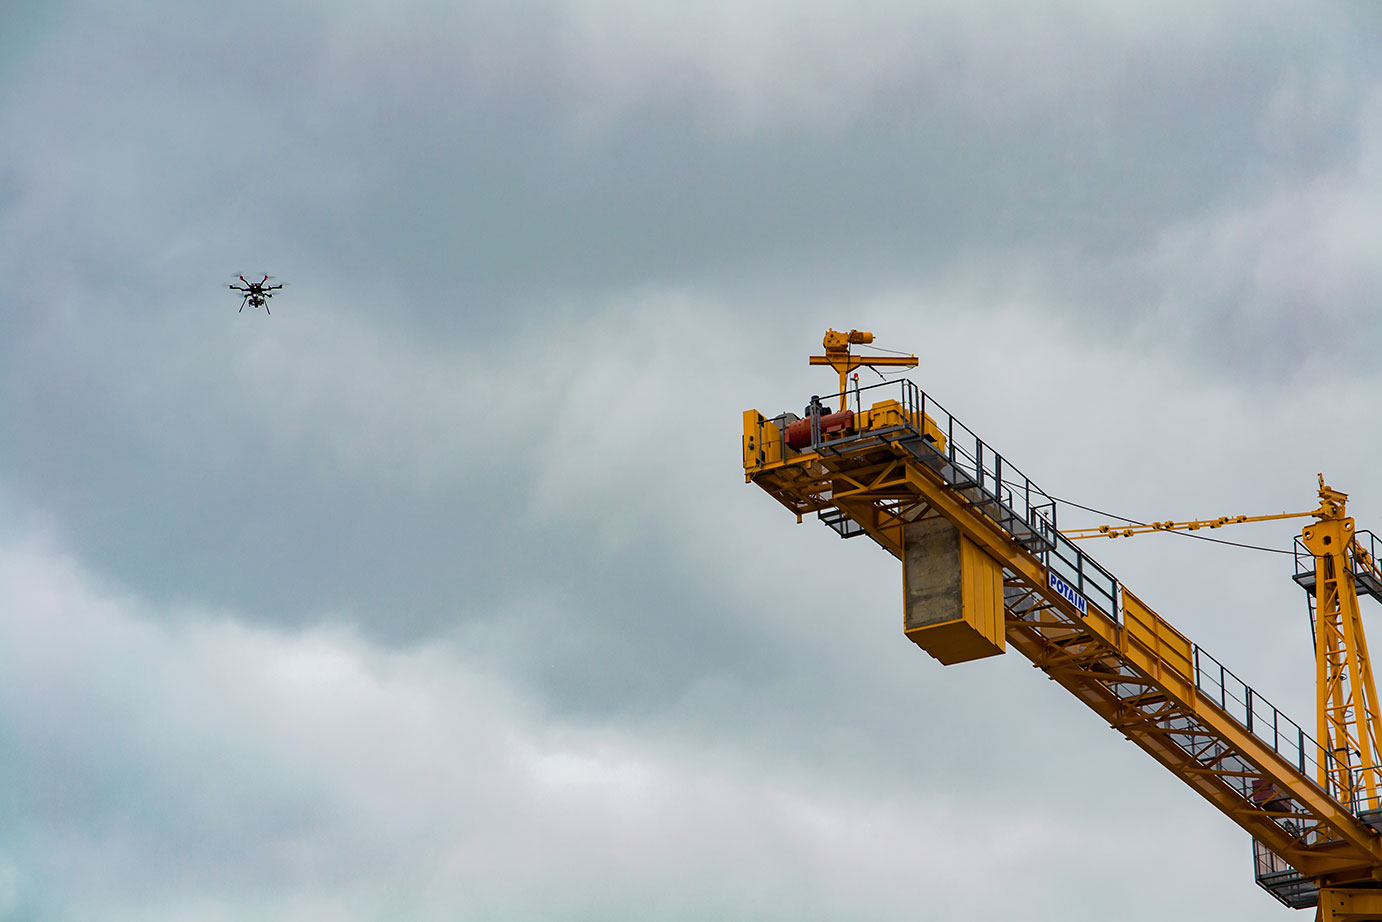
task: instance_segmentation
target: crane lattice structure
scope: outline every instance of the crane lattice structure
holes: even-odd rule
[[[1346,495],[1320,484],[1320,504],[1297,542],[1297,582],[1308,591],[1315,628],[1319,713],[1314,737],[1164,619],[1056,526],[1056,500],[914,384],[906,379],[862,387],[850,371],[868,364],[915,365],[917,360],[848,354],[850,345],[871,343],[871,333],[829,331],[814,364],[829,364],[840,373],[841,393],[811,400],[801,416],[744,411],[743,459],[746,481],[754,482],[799,519],[813,513],[843,538],[866,536],[903,562],[904,633],[930,655],[947,665],[1002,653],[1010,645],[1250,834],[1257,882],[1288,907],[1318,907],[1319,922],[1382,920],[1382,776],[1379,772],[1378,709],[1359,613],[1359,592],[1382,599],[1376,537],[1356,530],[1345,512]]]
[[[1336,755],[1332,763],[1321,763],[1318,783],[1338,789],[1348,801],[1359,795],[1374,804],[1382,785],[1378,740],[1382,737],[1377,695],[1358,603],[1360,593],[1382,599],[1382,575],[1375,556],[1354,531],[1354,521],[1345,514],[1348,495],[1327,486],[1321,473],[1318,477],[1320,505],[1313,511],[1255,516],[1237,515],[1204,520],[1172,521],[1066,530],[1062,534],[1077,540],[1099,536],[1126,537],[1156,531],[1195,531],[1228,525],[1307,517],[1318,519],[1317,525],[1306,527],[1296,542],[1297,582],[1306,588],[1316,649],[1317,738],[1326,750]]]

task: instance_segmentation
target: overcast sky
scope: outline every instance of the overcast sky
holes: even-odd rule
[[[741,477],[740,411],[797,409],[834,379],[806,363],[827,327],[873,329],[879,345],[919,354],[914,380],[1054,495],[1144,520],[1313,509],[1316,471],[1352,495],[1360,528],[1382,529],[1377,355],[1382,347],[1382,7],[1369,3],[1058,3],[534,0],[251,0],[241,3],[8,0],[0,5],[0,821],[0,918],[36,922],[91,920],[590,920],[1252,920],[1296,918],[1253,884],[1249,837],[1015,654],[944,669],[901,635],[901,568],[876,547],[794,519]],[[1309,627],[1288,557],[1154,535],[1093,549],[1127,586],[1305,726],[1314,710]],[[225,288],[240,273],[285,281],[268,317]],[[1231,536],[1284,549],[1297,529],[1289,522]]]

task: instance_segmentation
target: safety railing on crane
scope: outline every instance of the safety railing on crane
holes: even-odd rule
[[[813,398],[813,406],[846,397],[859,413],[866,392],[875,398],[894,397],[902,408],[903,425],[834,437],[825,436],[813,418],[811,448],[821,454],[836,454],[875,441],[897,442],[969,500],[972,506],[1000,526],[1091,605],[1117,624],[1121,622],[1119,581],[1057,529],[1055,500],[1020,470],[909,379],[852,388],[847,394]],[[929,415],[946,439],[943,448],[924,438],[920,422]],[[821,517],[835,527],[828,513]]]
[[[845,397],[860,412],[865,393],[871,392],[874,399],[891,396],[901,404],[903,421],[899,426],[825,435],[814,418],[811,430],[811,449],[822,456],[835,455],[888,441],[900,445],[968,499],[973,507],[1002,528],[1087,601],[1090,607],[1117,625],[1121,625],[1121,586],[1117,579],[1056,527],[1056,500],[913,382],[904,379],[865,386],[857,385],[847,393],[813,399],[813,407]],[[1318,778],[1320,762],[1333,769],[1338,760],[1295,722],[1198,645],[1192,643],[1196,689],[1264,744],[1296,766],[1308,779]],[[1355,785],[1349,785],[1355,793],[1327,791],[1356,815],[1380,806],[1361,802]],[[843,536],[853,535],[846,517],[828,509],[817,515]],[[922,421],[929,415],[946,439],[942,447],[924,436]],[[1365,547],[1371,553],[1377,543],[1370,532],[1358,534],[1373,542]]]
[[[1310,908],[1317,905],[1319,886],[1317,882],[1304,877],[1288,862],[1273,852],[1257,840],[1253,839],[1254,874],[1257,882],[1283,904],[1292,909]]]
[[[1379,571],[1377,562],[1382,551],[1382,540],[1369,530],[1358,530],[1353,536],[1355,551],[1351,556],[1364,559],[1354,559],[1352,570],[1355,580],[1357,592],[1361,595],[1370,595],[1382,602],[1382,575]],[[1313,594],[1316,576],[1314,555],[1306,547],[1299,535],[1294,540],[1295,581]],[[1356,551],[1361,549],[1362,555]]]
[[[1299,771],[1312,781],[1318,777],[1321,763],[1329,770],[1328,777],[1333,778],[1340,760],[1322,746],[1297,723],[1273,705],[1215,658],[1197,645],[1193,646],[1194,680],[1198,691],[1275,752],[1296,766]],[[1375,808],[1376,804],[1367,803],[1358,785],[1350,783],[1351,794],[1333,789],[1328,793],[1356,815]],[[1361,769],[1345,767],[1344,774],[1351,778]]]

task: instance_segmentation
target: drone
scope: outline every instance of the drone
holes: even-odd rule
[[[252,307],[264,307],[266,314],[271,314],[268,308],[268,300],[273,297],[273,292],[282,289],[283,285],[268,285],[271,277],[266,275],[260,282],[251,282],[242,275],[238,279],[244,284],[240,286],[232,284],[227,286],[232,290],[242,293],[242,303],[238,312],[242,312],[246,304]]]

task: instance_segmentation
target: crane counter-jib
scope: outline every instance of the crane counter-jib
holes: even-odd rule
[[[1351,769],[1144,603],[1057,528],[1055,500],[911,382],[901,379],[812,400],[800,417],[788,412],[769,419],[753,409],[744,413],[744,474],[799,518],[812,512],[844,538],[866,535],[904,563],[904,630],[910,639],[946,664],[1017,649],[1270,849],[1258,862],[1260,883],[1289,905],[1312,906],[1320,887],[1371,879],[1382,866],[1382,845],[1367,820],[1379,804],[1361,800],[1359,787],[1326,788],[1316,779],[1348,777]],[[839,411],[825,405],[839,397]]]

